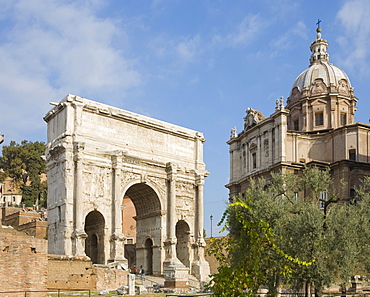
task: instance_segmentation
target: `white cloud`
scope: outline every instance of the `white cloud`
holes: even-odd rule
[[[188,38],[183,41],[182,41],[176,46],[176,50],[180,58],[185,61],[192,61],[200,52],[201,46],[200,48],[201,43],[201,39],[199,35],[196,35],[196,36],[192,38]]]
[[[93,95],[98,97],[107,94],[124,94],[127,90],[141,83],[141,76],[134,68],[134,61],[127,59],[123,56],[124,48],[118,49],[112,45],[118,40],[120,45],[124,46],[127,41],[125,34],[114,20],[108,19],[102,19],[96,16],[96,10],[101,7],[102,2],[98,0],[63,1],[51,0],[19,0],[0,9],[0,15],[7,23],[7,32],[2,28],[0,33],[3,37],[0,43],[0,87],[5,95],[1,97],[2,105],[8,103],[6,116],[0,118],[0,122],[3,133],[13,133],[4,129],[5,125],[7,130],[25,128],[31,130],[34,126],[43,125],[42,117],[49,108],[48,102],[60,100],[69,93],[85,96]],[[12,126],[9,126],[9,118],[19,118],[19,121],[12,121]]]
[[[369,64],[365,60],[369,58],[370,50],[370,1],[366,0],[353,0],[349,1],[346,1],[338,13],[337,18],[343,27],[342,35],[336,40],[341,46],[346,56],[343,58],[346,68],[358,71],[364,75],[370,76]]]
[[[233,32],[224,36],[218,34],[214,36],[213,41],[219,44],[222,44],[223,47],[230,47],[228,46],[234,47],[245,46],[251,43],[255,37],[261,30],[264,25],[264,23],[258,15],[249,15],[244,17],[242,21],[237,25]]]
[[[293,47],[297,42],[297,38],[307,40],[308,38],[306,25],[301,21],[299,21],[296,25],[292,26],[291,29],[279,36],[271,42],[270,47],[270,56],[274,57],[287,50]]]

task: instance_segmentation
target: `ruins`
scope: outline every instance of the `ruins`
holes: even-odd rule
[[[209,266],[204,257],[205,242],[203,236],[203,195],[204,179],[208,175],[203,160],[203,144],[205,140],[202,133],[103,104],[73,95],[68,95],[51,109],[43,119],[47,122],[48,138],[46,154],[48,182],[48,253],[72,256],[87,256],[96,264],[119,263],[127,267],[127,260],[124,255],[124,249],[127,239],[123,233],[122,217],[123,199],[129,198],[135,207],[136,233],[136,265],[142,265],[148,274],[165,275],[165,285],[169,287],[188,287],[188,275],[194,275],[201,283],[209,280]]]

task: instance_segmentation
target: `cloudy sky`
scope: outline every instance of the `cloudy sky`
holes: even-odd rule
[[[58,102],[68,94],[73,94],[203,132],[207,140],[204,152],[207,168],[212,174],[206,179],[205,198],[205,228],[210,236],[210,215],[213,215],[213,235],[218,234],[216,224],[221,217],[228,194],[224,185],[228,183],[229,159],[227,142],[232,127],[242,130],[245,111],[248,107],[261,110],[266,117],[274,112],[275,100],[281,96],[288,97],[294,79],[309,66],[309,46],[316,37],[316,21],[321,18],[322,35],[329,43],[330,62],[346,71],[359,99],[356,121],[368,123],[369,118],[370,72],[370,1],[364,0],[172,0],[0,0],[0,99],[1,105],[0,130],[5,136],[4,146],[12,140],[46,141],[46,125],[42,118],[50,108],[49,102]]]

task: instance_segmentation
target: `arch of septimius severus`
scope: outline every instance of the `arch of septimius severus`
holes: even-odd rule
[[[48,142],[46,151],[48,182],[48,216],[49,228],[48,233],[49,253],[90,257],[93,263],[102,264],[113,262],[123,263],[127,261],[124,257],[125,238],[122,232],[122,201],[124,197],[130,198],[136,209],[136,263],[155,275],[164,275],[168,286],[177,287],[186,285],[189,273],[195,276],[201,281],[207,281],[209,273],[209,265],[204,259],[203,216],[203,193],[204,179],[208,175],[203,160],[203,144],[205,140],[202,133],[72,95],[69,95],[51,109],[44,118],[48,128]]]

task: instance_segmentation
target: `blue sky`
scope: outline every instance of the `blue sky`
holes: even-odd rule
[[[356,121],[368,123],[369,118],[370,72],[370,0],[329,0],[325,1],[283,0],[130,0],[0,0],[0,99],[1,105],[0,130],[5,136],[4,146],[12,140],[46,141],[46,125],[42,118],[51,107],[48,102],[58,102],[68,94],[73,94],[203,132],[206,138],[204,157],[210,176],[206,178],[205,195],[205,228],[210,236],[210,215],[213,215],[213,236],[220,228],[215,226],[223,212],[228,193],[224,185],[228,183],[229,165],[228,141],[231,128],[242,129],[245,110],[249,107],[260,110],[266,117],[273,113],[276,99],[281,96],[288,97],[294,80],[309,64],[309,46],[316,37],[316,21],[321,18],[322,35],[329,43],[330,62],[346,71],[359,99]]]

